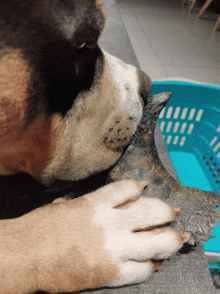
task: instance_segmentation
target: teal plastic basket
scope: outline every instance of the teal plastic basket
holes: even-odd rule
[[[181,183],[189,187],[196,187],[205,191],[213,191],[220,194],[220,87],[209,85],[200,84],[188,82],[169,81],[163,82],[153,82],[153,88],[151,94],[156,94],[162,92],[173,92],[170,100],[159,116],[158,121],[170,156]],[[211,239],[204,244],[204,250],[214,252],[220,252],[220,222],[212,232],[217,237]]]

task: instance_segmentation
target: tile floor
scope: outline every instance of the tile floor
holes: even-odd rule
[[[197,13],[201,7],[197,5],[192,14],[187,13],[189,6],[181,7],[182,0],[116,0],[118,4],[119,8],[141,68],[144,71],[150,76],[153,81],[171,78],[192,80],[209,84],[220,85],[220,29],[214,33],[213,29],[219,15],[207,11],[200,19],[195,18]]]

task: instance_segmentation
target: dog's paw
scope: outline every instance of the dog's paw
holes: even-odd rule
[[[53,293],[78,291],[93,288],[99,288],[105,286],[119,286],[141,282],[149,278],[151,274],[162,266],[154,260],[168,258],[180,249],[184,242],[188,241],[190,235],[184,235],[172,229],[167,225],[174,220],[180,211],[157,199],[145,198],[140,196],[148,183],[130,180],[112,183],[103,187],[94,192],[72,200],[62,201],[66,199],[57,200],[53,203],[40,208],[20,218],[22,233],[23,238],[21,243],[31,248],[32,255],[34,259],[34,265],[37,269],[36,276],[37,290]]]
[[[105,286],[118,286],[137,283],[147,280],[154,271],[160,268],[151,260],[167,258],[176,253],[189,239],[190,235],[186,234],[182,234],[172,229],[168,225],[175,220],[180,211],[178,208],[174,208],[159,199],[148,198],[140,197],[148,182],[138,182],[131,180],[113,183],[100,189],[95,192],[88,195],[87,198],[91,204],[95,207],[95,212],[93,218],[93,225],[102,229],[103,237],[103,248],[108,254],[112,262],[116,265],[117,273],[115,277],[110,281],[105,284]]]

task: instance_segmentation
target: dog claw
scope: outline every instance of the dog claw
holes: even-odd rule
[[[154,262],[154,270],[156,271],[160,270],[163,266],[162,262]]]
[[[142,189],[145,190],[146,188],[149,184],[149,182],[147,181],[140,181],[139,184]]]
[[[190,234],[181,234],[182,243],[187,243],[188,242],[190,238]]]
[[[180,209],[178,208],[174,208],[174,212],[176,216],[179,215],[180,211]]]

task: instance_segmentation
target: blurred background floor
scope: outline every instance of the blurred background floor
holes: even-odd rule
[[[141,68],[144,71],[150,76],[153,81],[170,78],[181,79],[181,80],[188,79],[209,84],[220,85],[220,29],[216,32],[213,31],[219,12],[206,11],[199,20],[196,15],[201,8],[201,4],[196,5],[192,14],[188,12],[191,1],[189,1],[188,6],[181,7],[182,0],[116,0],[118,4],[122,17]]]

